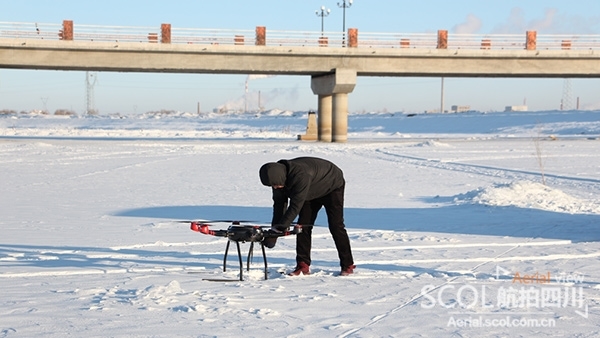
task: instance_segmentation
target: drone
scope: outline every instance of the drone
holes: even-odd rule
[[[269,226],[263,226],[252,224],[246,224],[252,221],[224,220],[213,220],[211,221],[190,221],[191,225],[191,230],[202,234],[220,237],[224,237],[228,239],[226,246],[223,263],[223,270],[225,273],[229,248],[232,241],[236,243],[239,262],[240,274],[239,280],[243,282],[243,267],[240,243],[250,242],[250,246],[247,258],[247,264],[246,268],[249,272],[250,261],[253,255],[254,243],[260,243],[264,264],[264,279],[268,279],[267,267],[268,268],[264,242],[265,239],[274,238],[298,234],[302,232],[303,225],[295,224],[291,230],[287,227]],[[219,229],[215,230],[211,229],[213,223],[232,223],[227,229]]]

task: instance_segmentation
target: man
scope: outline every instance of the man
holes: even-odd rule
[[[343,211],[345,182],[342,170],[331,162],[323,159],[311,157],[301,157],[293,159],[267,163],[259,169],[259,175],[263,185],[272,187],[273,207],[272,227],[287,230],[298,215],[298,225],[314,225],[319,211],[324,205],[327,215],[329,229],[335,243],[340,261],[341,275],[345,276],[353,273],[355,268],[349,240],[344,224]],[[312,227],[303,227],[302,232],[296,235],[296,257],[297,265],[295,270],[289,274],[295,276],[302,274],[306,275],[310,274],[311,254],[311,241]],[[277,238],[270,238],[262,243],[269,248],[274,247]]]

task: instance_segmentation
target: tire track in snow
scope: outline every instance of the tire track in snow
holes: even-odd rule
[[[192,273],[207,272],[207,270],[203,269],[183,267],[160,267],[144,268],[140,267],[130,268],[120,268],[116,267],[113,269],[87,269],[73,270],[51,271],[25,272],[10,273],[0,274],[0,278],[21,278],[44,277],[71,276],[96,275],[123,274],[142,274],[146,275],[150,273],[157,274],[163,274],[171,272],[181,272]]]
[[[548,255],[526,256],[492,257],[494,258],[486,257],[463,258],[457,259],[441,259],[437,258],[433,259],[416,259],[412,260],[408,259],[367,261],[366,263],[362,261],[359,263],[386,264],[398,264],[402,263],[406,264],[429,263],[441,263],[464,262],[480,262],[483,264],[490,262],[523,261],[544,261],[565,260],[586,258],[593,258],[600,257],[600,252],[594,252],[596,253],[580,254],[560,254]]]
[[[377,149],[374,151],[380,156],[374,155],[378,160],[390,161],[417,166],[478,175],[492,177],[497,177],[509,180],[539,180],[542,173],[529,171],[491,166],[439,160],[395,153],[387,150]],[[546,180],[550,183],[558,185],[566,185],[574,188],[583,187],[587,190],[592,188],[600,192],[600,181],[599,179],[544,173]],[[372,153],[357,154],[357,155],[369,157],[373,157]]]
[[[506,256],[511,252],[521,247],[532,245],[531,241],[537,236],[524,243],[516,243],[511,247],[494,257],[482,257],[461,259],[404,260],[371,261],[367,263],[380,263],[395,264],[439,262],[468,262],[479,263],[469,269],[465,270],[462,274],[454,276],[430,289],[427,293],[419,292],[403,303],[394,308],[375,316],[367,323],[359,327],[350,330],[338,336],[343,338],[353,335],[366,328],[374,325],[403,309],[426,295],[430,294],[466,275],[473,274],[483,266],[496,262],[532,260],[564,260],[600,257],[600,253],[596,252],[585,254],[559,254],[544,256]],[[388,161],[435,169],[513,180],[532,180],[541,178],[541,173],[521,170],[474,164],[437,160],[395,153],[387,150],[375,149],[375,153],[355,153],[359,156],[375,158],[379,160]],[[600,191],[600,180],[595,179],[545,173],[544,175],[549,182],[559,185],[564,185],[575,188],[585,185],[585,189],[590,190],[590,188]],[[552,245],[560,245],[564,243],[548,242]]]
[[[141,167],[154,164],[178,160],[184,157],[189,157],[193,155],[180,155],[182,156],[170,157],[172,156],[160,158],[152,160],[148,160],[140,162],[119,166],[107,169],[100,170],[86,173],[75,176],[69,177],[69,179],[76,179],[98,175],[110,173],[126,169]]]
[[[0,273],[0,278],[44,277],[55,276],[90,275],[103,274],[150,273],[157,273],[191,271],[189,267],[123,267],[116,265],[112,268],[96,269],[81,269]],[[529,242],[487,243],[442,244],[434,245],[404,245],[381,247],[369,247],[352,249],[359,252],[386,250],[410,250],[415,249],[420,250],[429,249],[434,250],[444,248],[502,247],[550,246],[569,245],[572,241],[564,240],[557,241]],[[204,242],[154,242],[156,243],[136,244],[109,248],[115,253],[97,253],[93,252],[83,253],[85,259],[116,259],[123,260],[144,258],[138,254],[119,251],[153,247],[188,247],[196,245],[223,244],[219,242],[208,243]],[[436,262],[486,262],[495,258],[481,257],[479,258],[457,259],[407,260],[403,259],[395,260],[360,261],[359,264],[412,264]],[[546,256],[506,257],[498,261],[521,260],[559,260],[596,257],[600,257],[600,253],[584,255],[554,255]],[[37,255],[41,256],[42,252],[29,252],[25,255],[14,255],[0,258],[0,262],[4,261],[5,263],[17,262],[22,258],[30,260]],[[57,256],[60,261],[60,255],[65,253],[64,250],[45,250],[43,255]],[[336,252],[336,248],[314,248],[312,252]],[[278,251],[276,256],[296,253],[291,249]],[[202,254],[222,254],[221,250],[205,252]]]
[[[133,163],[116,166],[100,170],[92,171],[73,176],[67,176],[56,179],[51,182],[46,181],[38,182],[32,182],[15,186],[14,189],[22,189],[28,187],[52,184],[56,184],[57,182],[61,182],[99,175],[108,174],[132,168],[137,168],[160,163],[178,160],[182,158],[195,156],[197,153],[193,147],[184,149],[178,148],[174,150],[170,148],[164,149],[163,152],[156,152],[145,150],[145,147],[136,147],[135,150],[123,150],[119,151],[113,150],[106,152],[97,152],[90,154],[86,153],[82,154],[72,150],[69,146],[59,147],[56,151],[60,153],[60,159],[54,165],[58,164],[62,165],[69,164],[73,162],[106,161],[110,161],[130,158],[133,154],[138,157],[138,161]],[[82,148],[87,151],[91,151],[87,146]],[[51,155],[57,155],[54,153],[48,153]]]
[[[468,270],[461,271],[461,275],[457,275],[437,285],[425,293],[421,292],[414,295],[408,300],[396,307],[372,318],[369,322],[361,326],[348,331],[337,337],[344,338],[354,334],[366,328],[376,324],[393,314],[403,309],[409,305],[425,296],[430,294],[446,285],[452,283],[465,275],[475,275],[476,270],[490,263],[514,260],[563,260],[583,258],[591,258],[600,257],[600,252],[585,254],[560,254],[545,256],[504,256],[515,250],[522,247],[531,245],[538,242],[532,242],[537,236],[521,243],[517,243],[503,252],[491,258],[488,257],[450,260],[450,262],[480,262]],[[562,241],[547,242],[554,246],[558,242],[564,242]],[[428,260],[415,260],[415,263],[422,263]],[[430,262],[439,262],[444,260],[434,259]],[[399,260],[397,261],[405,264],[408,260]]]
[[[343,338],[347,337],[356,333],[366,328],[376,324],[382,320],[397,312],[401,310],[407,306],[427,295],[453,282],[463,276],[461,275],[452,277],[444,282],[437,285],[425,293],[421,292],[413,296],[407,301],[394,308],[372,318],[369,322],[362,326],[348,331],[337,337]],[[497,259],[522,246],[521,245],[517,245],[510,248],[491,259],[484,261],[468,270],[467,269],[467,273],[474,274],[477,269],[489,263],[493,262]]]

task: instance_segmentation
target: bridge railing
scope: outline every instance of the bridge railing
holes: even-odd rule
[[[358,37],[358,47],[373,48],[431,48],[435,49],[437,46],[437,33],[381,33],[359,32]]]
[[[495,34],[491,35],[485,34],[448,34],[448,49],[485,49],[502,50],[506,49],[511,50],[526,49],[526,40],[524,34]]]
[[[247,45],[258,45],[256,30],[182,28],[172,27],[168,24],[153,27],[111,26],[71,24],[70,30],[65,28],[65,22],[61,24],[10,22],[0,22],[0,38],[40,39],[53,40],[70,39],[80,41],[96,41],[158,43],[165,42],[177,44]],[[355,48],[425,48],[515,50],[529,49],[525,34],[446,34],[447,42],[440,48],[438,33],[382,33],[358,32]],[[289,31],[279,30],[267,30],[264,37],[264,46],[309,47],[348,47],[348,36],[342,32]],[[536,34],[533,50],[589,50],[600,49],[600,35],[548,35]],[[164,25],[168,25],[168,40],[164,36]],[[64,37],[65,30],[69,37]]]
[[[266,38],[266,46],[285,46],[290,47],[294,46],[315,47],[321,46],[322,47],[343,47],[343,34],[340,32],[326,32],[304,31],[294,31],[272,30],[268,30]]]
[[[537,49],[547,49],[551,50],[558,49],[566,50],[570,49],[575,50],[581,50],[600,49],[600,35],[537,35]]]
[[[73,31],[73,40],[84,41],[100,41],[123,42],[158,42],[160,35],[160,27],[148,27],[114,26],[82,25],[76,25]]]
[[[59,40],[59,33],[62,28],[61,24],[28,23],[18,22],[0,22],[0,37],[7,38],[19,38],[42,39]]]
[[[242,45],[246,44],[255,45],[255,30],[214,29],[172,28],[171,33],[171,43],[197,44],[228,45]]]

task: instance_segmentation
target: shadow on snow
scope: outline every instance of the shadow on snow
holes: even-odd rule
[[[557,213],[541,210],[512,207],[492,207],[480,205],[440,205],[429,208],[345,208],[346,225],[350,229],[406,231],[474,235],[559,239],[581,242],[600,241],[599,215]],[[6,263],[12,266],[34,266],[44,268],[83,268],[103,270],[118,268],[132,269],[155,266],[180,268],[203,267],[209,272],[216,272],[222,268],[223,251],[224,247],[216,246],[213,253],[193,253],[185,251],[171,251],[135,249],[116,249],[96,247],[0,244],[0,256],[12,256],[25,253],[24,259],[19,259]],[[249,219],[264,223],[265,217],[270,217],[271,207],[219,206],[167,206],[121,210],[113,216],[181,220],[208,219]],[[274,257],[269,259],[269,264],[286,265],[293,264],[293,257],[283,258]],[[237,270],[237,259],[234,247],[228,259],[229,269]],[[386,266],[377,269],[414,271],[414,267]],[[35,256],[43,252],[58,259],[39,260]],[[317,224],[326,224],[325,212],[321,212],[317,220]],[[419,272],[442,273],[434,270],[423,269]],[[247,247],[241,251],[244,257],[247,253]],[[322,264],[329,265],[338,263],[330,261]],[[262,260],[259,252],[254,259]],[[28,253],[33,256],[28,259]]]
[[[472,205],[449,205],[426,208],[345,208],[345,220],[347,228],[378,230],[429,232],[456,234],[537,238],[562,239],[578,242],[600,241],[600,216],[587,214],[567,214],[534,209],[526,209],[515,207],[496,207],[470,204]],[[153,218],[177,220],[205,220],[216,219],[249,220],[261,223],[270,223],[271,207],[223,206],[200,205],[202,206],[165,206],[124,210],[117,212],[115,216]],[[321,211],[316,224],[327,224],[325,212]]]

